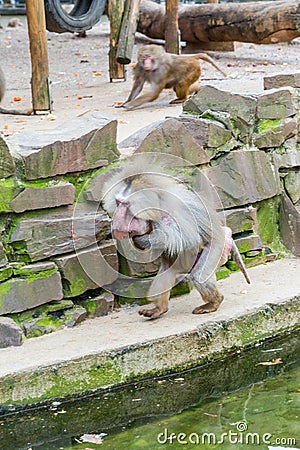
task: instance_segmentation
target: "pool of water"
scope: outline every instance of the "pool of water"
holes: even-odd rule
[[[239,450],[300,448],[300,332],[294,333],[259,346],[254,349],[244,350],[213,363],[179,374],[138,383],[85,398],[55,403],[15,414],[8,414],[0,417],[0,450],[38,449],[43,450],[76,449],[147,450],[193,448],[230,450],[234,448]],[[84,436],[90,441],[102,439],[102,444],[87,442],[80,443]]]

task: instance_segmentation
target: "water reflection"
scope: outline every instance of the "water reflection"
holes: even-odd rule
[[[234,448],[255,450],[258,445],[263,449],[286,442],[285,447],[300,447],[299,424],[300,402],[300,333],[294,332],[283,339],[275,340],[251,350],[240,351],[236,354],[205,366],[167,377],[156,379],[101,393],[85,398],[62,403],[57,402],[32,410],[18,414],[10,414],[0,417],[0,449],[11,450],[21,449],[46,450],[96,448],[122,450],[138,449],[153,450],[168,446],[174,449],[198,447],[208,449],[221,448],[225,450]],[[104,442],[99,445],[87,442],[80,444],[80,438],[86,434],[99,435]],[[253,441],[238,443],[234,440],[246,438]],[[202,435],[206,441],[202,444]]]

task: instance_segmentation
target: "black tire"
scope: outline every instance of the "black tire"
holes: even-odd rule
[[[74,0],[74,5],[71,11],[67,12],[62,6],[60,0],[44,0],[47,30],[58,33],[69,32],[82,32],[92,28],[100,19],[104,11],[106,0]]]

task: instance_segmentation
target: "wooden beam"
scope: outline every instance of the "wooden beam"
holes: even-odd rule
[[[117,61],[122,64],[129,64],[132,59],[132,55],[135,38],[139,13],[140,0],[126,0],[118,42],[117,55]]]
[[[125,70],[124,65],[118,64],[116,57],[118,41],[124,7],[124,0],[108,0],[108,14],[110,22],[110,39],[109,62],[109,74],[111,83],[115,79],[125,79]]]
[[[49,87],[49,79],[48,56],[46,33],[46,26],[44,6],[44,0],[26,0],[26,9],[30,47],[32,72],[31,85],[33,110],[35,114],[38,111],[51,111],[51,105]]]
[[[166,0],[165,13],[166,14],[165,19],[165,48],[167,52],[172,53],[179,54],[180,46],[180,42],[178,22],[178,0]]]

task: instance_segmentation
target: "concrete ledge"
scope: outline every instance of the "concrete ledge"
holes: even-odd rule
[[[55,399],[81,395],[133,381],[194,367],[240,348],[253,345],[265,339],[299,328],[300,322],[300,259],[281,260],[252,268],[249,271],[252,282],[250,286],[246,285],[241,274],[237,273],[218,283],[225,296],[224,302],[219,311],[210,315],[198,316],[191,314],[193,307],[201,301],[195,290],[189,295],[172,299],[169,312],[159,320],[149,321],[139,316],[136,308],[124,308],[105,317],[89,320],[73,329],[65,329],[52,334],[28,340],[20,348],[12,347],[0,350],[0,400],[3,412],[9,410]]]

